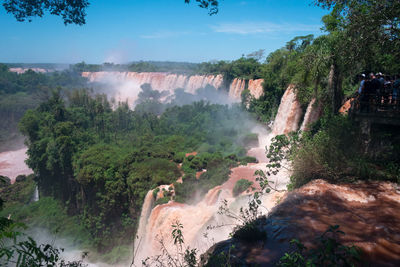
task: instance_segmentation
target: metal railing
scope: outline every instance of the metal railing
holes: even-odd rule
[[[391,93],[378,93],[376,94],[365,94],[357,95],[352,103],[351,112],[370,113],[400,113],[400,99],[399,95],[394,95]]]

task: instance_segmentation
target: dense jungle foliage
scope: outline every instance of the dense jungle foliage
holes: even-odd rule
[[[176,201],[187,201],[198,191],[204,194],[212,187],[225,181],[230,173],[229,169],[242,161],[256,160],[245,156],[247,143],[253,141],[253,136],[247,136],[253,124],[238,104],[231,107],[200,102],[182,106],[165,104],[165,110],[161,115],[129,109],[127,103],[118,103],[114,110],[105,95],[91,96],[87,90],[73,91],[67,100],[63,99],[58,91],[35,109],[27,111],[20,122],[20,128],[23,134],[27,136],[28,154],[28,164],[36,174],[35,180],[38,185],[42,197],[49,197],[66,204],[66,213],[77,216],[80,223],[90,235],[89,241],[100,251],[105,251],[122,244],[129,244],[134,236],[144,198],[148,191],[160,185],[173,183],[183,175],[183,188],[190,184],[191,190],[181,190],[177,184],[176,193]],[[153,98],[152,89],[145,86],[147,94],[139,94],[140,107],[157,102],[160,107],[164,105]],[[208,170],[194,187],[189,177],[203,169]],[[186,157],[185,153],[194,151],[199,153],[195,156]]]

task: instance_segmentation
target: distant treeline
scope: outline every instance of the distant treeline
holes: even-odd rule
[[[69,68],[74,71],[79,72],[113,71],[151,72],[165,72],[190,75],[201,74],[228,74],[229,79],[236,78],[244,78],[248,79],[261,78],[258,68],[262,65],[255,59],[251,58],[241,57],[240,59],[232,61],[223,61],[223,60],[212,62],[195,63],[183,62],[153,61],[141,61],[128,64],[116,64],[112,63],[94,64],[88,64],[83,62],[72,65]]]

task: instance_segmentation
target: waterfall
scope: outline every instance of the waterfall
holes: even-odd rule
[[[285,134],[299,129],[299,124],[302,118],[302,110],[292,84],[287,89],[281,100],[278,112],[275,119],[272,133],[267,131],[265,127],[259,126],[252,130],[259,135],[259,145],[249,150],[247,155],[256,157],[259,162],[233,168],[229,179],[223,184],[210,189],[206,195],[196,204],[192,205],[177,203],[172,201],[166,204],[158,205],[152,209],[150,203],[151,190],[147,195],[142,211],[138,233],[142,240],[139,249],[136,259],[139,264],[141,259],[159,254],[161,249],[158,240],[162,237],[168,249],[173,252],[170,238],[171,226],[177,219],[184,225],[183,232],[186,246],[199,249],[199,253],[203,253],[215,243],[227,239],[237,221],[226,216],[218,214],[218,210],[223,200],[227,201],[229,209],[234,213],[239,214],[239,209],[248,205],[248,198],[247,193],[234,197],[232,193],[233,188],[238,180],[244,178],[252,181],[255,188],[259,189],[258,183],[255,179],[254,172],[261,169],[265,171],[267,160],[264,148],[270,144],[272,137],[278,134]],[[269,176],[269,180],[273,181],[277,189],[284,190],[289,182],[290,172],[282,170],[276,175]],[[278,200],[283,196],[282,192],[273,192],[262,196],[263,207],[267,208],[262,213],[267,214],[270,209],[276,205]],[[320,116],[320,107],[315,105],[315,100],[309,104],[302,128],[314,121]],[[237,96],[244,87],[244,80],[236,79],[231,83],[230,96]],[[249,82],[254,94],[257,88],[262,88],[262,79]],[[211,225],[232,225],[228,227],[207,228]],[[207,237],[203,237],[205,232]]]
[[[224,183],[209,190],[205,196],[196,204],[191,205],[179,203],[171,201],[166,204],[158,205],[149,211],[150,204],[153,200],[152,191],[148,191],[142,210],[142,215],[137,235],[141,240],[141,244],[136,246],[138,251],[135,258],[135,263],[140,264],[143,258],[160,254],[161,248],[158,240],[163,239],[166,246],[169,251],[174,251],[171,238],[171,225],[178,219],[183,226],[183,233],[186,246],[199,249],[199,254],[204,252],[215,243],[227,239],[237,221],[225,215],[218,214],[218,211],[224,200],[226,200],[231,211],[238,214],[241,207],[246,207],[248,204],[248,193],[245,192],[236,197],[233,196],[232,191],[237,181],[244,178],[253,182],[253,187],[260,189],[254,173],[256,170],[265,169],[266,162],[265,151],[265,146],[269,144],[272,136],[263,126],[259,126],[251,130],[259,135],[259,146],[249,150],[248,155],[257,157],[260,163],[253,163],[233,168],[229,179]],[[262,197],[263,204],[267,209],[263,213],[267,213],[269,209],[276,205],[278,199],[283,193],[273,192]],[[285,189],[286,185],[289,181],[289,175],[285,172],[272,177],[278,189]],[[212,229],[208,229],[208,226],[217,226],[219,225],[226,225],[223,227],[219,227]],[[203,235],[206,233],[207,238]]]
[[[254,80],[249,80],[248,85],[248,90],[249,90],[251,95],[255,97],[257,99],[261,97],[263,93],[263,84],[264,80],[262,79],[256,79]]]
[[[241,98],[241,93],[245,88],[245,82],[244,80],[235,78],[230,85],[229,92],[229,96],[233,99],[240,100]]]
[[[298,129],[302,116],[302,110],[293,86],[289,86],[282,98],[278,113],[275,119],[272,134],[263,126],[259,126],[252,130],[259,135],[259,145],[249,150],[247,155],[256,157],[259,162],[233,168],[229,179],[223,184],[210,189],[203,198],[193,205],[179,203],[172,201],[166,204],[154,206],[155,202],[152,189],[146,194],[142,208],[135,244],[135,262],[138,266],[144,258],[160,254],[161,250],[159,240],[163,239],[168,250],[173,251],[171,239],[171,225],[178,219],[183,225],[183,233],[185,240],[185,245],[199,250],[199,254],[204,252],[215,243],[227,239],[237,221],[227,216],[217,214],[223,200],[227,201],[229,209],[239,215],[239,208],[248,206],[248,193],[245,192],[234,198],[232,191],[237,181],[244,178],[252,181],[255,188],[260,189],[253,172],[261,169],[265,170],[267,161],[265,154],[265,147],[268,146],[273,136],[290,132]],[[163,73],[107,72],[98,72],[96,73],[82,73],[92,81],[100,82],[113,79],[124,84],[126,90],[119,90],[119,94],[132,95],[132,86],[139,88],[141,84],[150,83],[154,89],[172,91],[177,87],[183,88],[188,92],[192,92],[209,84],[217,88],[221,88],[223,79],[221,75],[195,75],[191,76]],[[274,206],[283,193],[273,192],[262,197],[263,205],[265,214]],[[229,95],[234,98],[239,98],[246,85],[246,81],[239,79],[234,79],[229,89]],[[278,189],[285,189],[290,177],[289,173],[282,171],[276,175],[270,177]],[[248,81],[248,88],[255,97],[262,95],[262,79]],[[312,121],[315,116],[314,103],[310,103],[305,121]],[[218,225],[230,225],[230,226],[208,229],[208,226],[216,226]],[[207,239],[203,236],[207,232]]]
[[[178,88],[182,88],[189,93],[195,93],[197,89],[206,87],[208,85],[215,87],[217,90],[228,91],[229,97],[234,101],[241,101],[241,92],[245,89],[246,81],[242,79],[235,78],[230,85],[229,88],[223,88],[223,75],[185,75],[168,73],[156,72],[82,72],[82,76],[88,78],[89,82],[111,83],[117,90],[117,91],[114,97],[118,100],[123,101],[127,99],[129,103],[133,103],[137,98],[141,85],[146,83],[150,84],[153,89],[161,91],[166,91],[170,94],[173,94],[173,91]],[[259,98],[263,93],[263,79],[248,80],[248,89],[255,98]]]
[[[146,239],[146,228],[150,214],[154,205],[154,203],[153,190],[151,190],[146,194],[142,207],[141,214],[137,231],[137,235],[135,240],[134,253],[135,259],[140,259],[136,262],[140,263],[142,259],[146,258],[142,255],[144,255],[143,250],[147,250],[146,245],[147,244]]]
[[[316,103],[316,99],[314,97],[310,102],[308,106],[301,126],[300,129],[302,131],[308,130],[309,125],[313,123],[319,119],[322,114],[322,106],[321,102]]]
[[[37,184],[35,187],[34,193],[32,197],[32,202],[36,202],[39,201],[39,192]]]
[[[233,99],[240,101],[241,99],[241,94],[245,88],[246,84],[246,80],[242,79],[235,78],[230,85],[229,90],[229,96]],[[263,93],[263,87],[262,85],[264,81],[263,79],[258,79],[252,80],[252,79],[248,81],[248,88],[247,88],[250,92],[251,95],[255,98],[259,98]]]
[[[299,128],[299,123],[301,119],[303,114],[300,103],[297,99],[297,97],[294,89],[294,85],[289,85],[283,96],[274,122],[272,131],[274,135],[286,134],[292,131],[297,131]]]

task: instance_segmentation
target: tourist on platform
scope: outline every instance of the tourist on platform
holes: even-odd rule
[[[383,102],[386,106],[388,104],[390,99],[390,95],[391,95],[393,90],[392,85],[393,85],[392,81],[392,77],[388,75],[385,75],[384,79],[383,92]]]
[[[360,85],[358,91],[358,93],[360,96],[364,88],[364,84],[366,79],[366,75],[365,74],[361,74],[360,77]]]
[[[369,104],[373,89],[372,84],[372,79],[376,77],[371,73],[369,76],[369,79],[366,78],[364,82],[360,97],[360,111],[363,112],[369,112],[370,110],[370,104]]]
[[[398,104],[397,97],[399,93],[400,87],[400,75],[396,75],[395,79],[393,83],[393,85],[392,100],[393,104]]]

